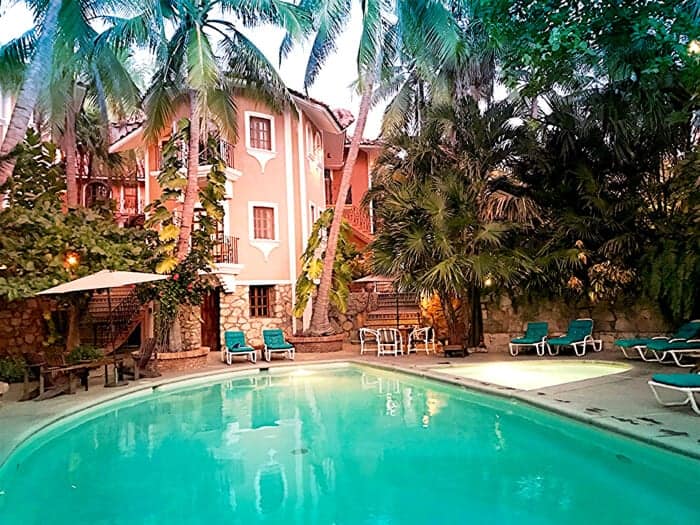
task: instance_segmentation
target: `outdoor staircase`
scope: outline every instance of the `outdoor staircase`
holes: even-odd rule
[[[143,320],[145,307],[138,298],[136,287],[127,287],[115,288],[111,290],[111,316],[109,306],[107,292],[93,294],[87,309],[87,313],[82,320],[80,328],[82,342],[102,349],[107,353],[111,352],[112,348],[119,349],[126,341]],[[113,322],[114,338],[112,345],[111,337],[110,318]]]
[[[377,301],[377,309],[368,313],[365,323],[366,327],[370,328],[393,327],[397,325],[405,325],[410,326],[420,324],[420,310],[419,299],[415,294],[405,293],[379,293]]]
[[[371,221],[370,217],[365,210],[357,206],[351,205],[346,205],[343,211],[343,217],[351,227],[351,233],[357,245],[365,246],[373,240]]]

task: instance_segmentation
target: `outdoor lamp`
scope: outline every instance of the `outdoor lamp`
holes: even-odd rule
[[[487,276],[485,280],[484,281],[484,286],[487,287],[491,287],[493,284],[493,278],[492,280],[491,276]]]
[[[78,253],[73,251],[68,251],[64,256],[64,265],[68,268],[72,268],[77,267],[80,261],[80,257]]]

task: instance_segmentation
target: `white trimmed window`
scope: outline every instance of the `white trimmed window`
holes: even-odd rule
[[[272,115],[249,111],[245,111],[245,144],[248,153],[257,159],[263,172],[268,161],[276,156],[275,124],[275,120]]]
[[[251,245],[260,249],[264,256],[267,261],[270,252],[280,244],[278,204],[270,202],[250,201],[248,205],[249,241]]]

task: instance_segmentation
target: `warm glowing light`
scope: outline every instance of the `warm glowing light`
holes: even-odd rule
[[[65,254],[64,261],[65,265],[70,268],[76,267],[79,264],[80,260],[79,254],[75,252],[68,252]]]
[[[700,54],[700,41],[696,39],[693,40],[688,43],[688,53],[691,54]]]
[[[485,287],[491,287],[493,284],[493,280],[491,277],[487,277],[484,282]]]

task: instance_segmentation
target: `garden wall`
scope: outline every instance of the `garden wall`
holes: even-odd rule
[[[47,336],[47,329],[46,322],[43,317],[43,312],[55,309],[55,303],[51,300],[30,298],[32,299],[12,301],[13,302],[0,301],[0,355],[13,354],[20,354],[43,351],[43,343]]]
[[[562,300],[544,300],[537,302],[513,301],[507,294],[482,303],[485,343],[489,351],[506,352],[511,338],[522,335],[527,322],[539,320],[548,322],[550,335],[564,333],[570,320],[583,317],[594,319],[594,336],[602,339],[606,348],[610,348],[615,339],[637,335],[655,335],[672,332],[674,328],[663,317],[657,308],[641,303],[612,305],[602,304],[594,306],[570,304]],[[368,312],[376,309],[376,294],[363,291],[353,291],[350,295],[348,310],[345,314],[332,313],[332,322],[338,330],[346,333],[354,342],[358,339],[357,330],[363,326]],[[439,301],[435,298],[422,301],[422,314],[424,323],[436,327],[438,335],[447,334],[446,325]]]

